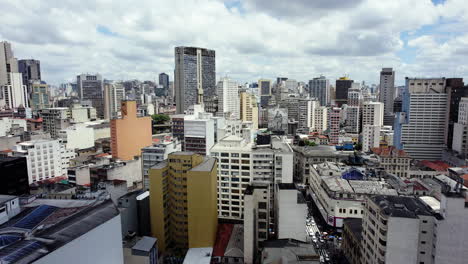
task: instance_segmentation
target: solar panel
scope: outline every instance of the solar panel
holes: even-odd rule
[[[32,230],[33,229],[56,210],[58,209],[58,208],[54,206],[44,205],[40,205],[30,213],[26,216],[13,225],[13,227],[21,228],[26,229]]]
[[[2,256],[0,256],[1,263],[14,263],[19,260],[29,255],[39,249],[43,248],[43,244],[37,241],[22,241],[20,246],[15,247],[15,245],[11,246],[13,247],[8,247],[9,251],[6,255]]]
[[[13,235],[0,235],[0,248],[7,246],[21,239],[21,236]]]

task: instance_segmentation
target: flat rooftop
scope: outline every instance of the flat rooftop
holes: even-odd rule
[[[412,197],[394,196],[378,195],[371,198],[372,201],[381,208],[383,214],[391,217],[412,218],[418,218],[418,215],[423,215],[428,216],[432,215],[427,205],[417,198]]]
[[[214,248],[208,247],[204,248],[190,248],[185,256],[183,264],[209,264],[211,260],[211,254]]]

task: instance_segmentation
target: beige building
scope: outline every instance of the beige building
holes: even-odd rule
[[[381,166],[385,169],[385,171],[396,176],[401,177],[408,178],[408,172],[410,169],[410,163],[411,159],[404,150],[399,150],[392,146],[388,147],[371,148],[371,151],[379,157],[380,162]]]
[[[122,118],[120,119],[115,119],[111,120],[111,146],[113,158],[124,160],[132,160],[136,156],[140,156],[142,148],[152,145],[152,124],[151,117],[137,117],[136,101],[123,101],[121,106]]]
[[[249,93],[245,92],[241,92],[240,95],[240,118],[243,122],[244,121],[252,122],[253,126],[253,129],[258,129],[258,107],[255,96]]]
[[[213,247],[215,241],[217,226],[217,203],[216,180],[217,164],[216,159],[202,156],[193,152],[173,152],[166,161],[159,163],[149,170],[150,188],[150,216],[152,235],[158,239],[158,246],[160,251],[165,251],[170,248],[184,250],[190,248]]]

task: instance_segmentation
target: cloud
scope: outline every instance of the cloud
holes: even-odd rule
[[[431,0],[398,0],[390,1],[356,0],[341,1],[335,0],[298,0],[294,1],[272,0],[179,0],[165,1],[143,0],[136,3],[130,0],[98,0],[94,1],[54,0],[47,1],[27,0],[20,1],[0,0],[3,12],[0,21],[0,39],[12,42],[15,55],[19,58],[35,58],[41,60],[44,79],[50,83],[59,83],[73,80],[82,72],[98,72],[108,79],[130,79],[153,80],[159,72],[173,73],[174,67],[174,47],[179,45],[204,47],[216,50],[218,76],[228,75],[242,82],[252,82],[259,78],[274,78],[281,75],[301,81],[306,81],[321,74],[333,79],[347,73],[352,79],[378,82],[380,67],[394,67],[399,77],[398,82],[402,83],[405,76],[430,74],[447,75],[455,73],[461,76],[468,76],[467,68],[462,66],[467,59],[468,9],[462,0],[448,0],[435,6]],[[410,61],[402,58],[402,54],[410,54],[415,59]]]

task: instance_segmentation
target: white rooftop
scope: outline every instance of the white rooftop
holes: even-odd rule
[[[213,248],[209,247],[211,248],[190,248],[185,256],[183,264],[209,264],[211,260],[211,256]]]

